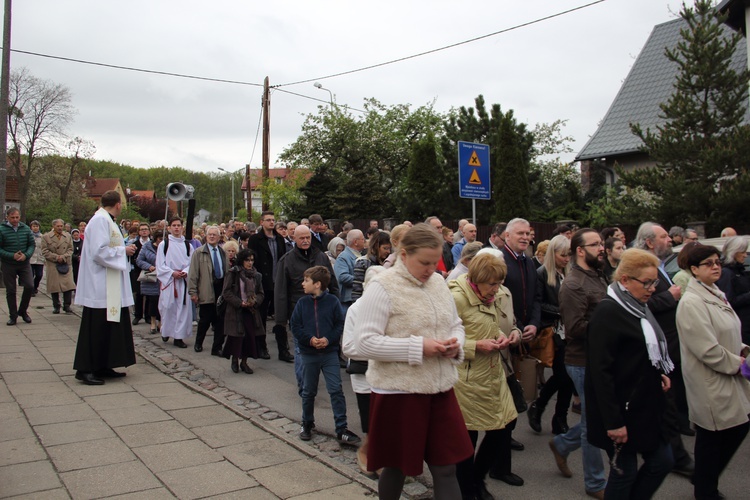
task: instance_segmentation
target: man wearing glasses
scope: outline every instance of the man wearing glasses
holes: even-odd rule
[[[567,464],[567,455],[581,447],[583,454],[584,483],[586,495],[603,500],[606,483],[605,471],[600,449],[590,444],[587,439],[586,407],[584,384],[586,365],[586,354],[585,343],[588,324],[595,308],[607,293],[607,281],[602,271],[605,257],[605,248],[600,235],[595,229],[583,228],[573,234],[571,240],[571,254],[576,259],[560,287],[559,296],[559,305],[566,338],[565,361],[566,371],[572,380],[581,400],[581,422],[570,428],[566,433],[557,435],[549,444],[561,473],[567,477],[573,476]]]
[[[251,235],[248,241],[248,247],[255,252],[255,268],[261,273],[264,292],[264,300],[260,310],[264,332],[255,335],[260,359],[270,359],[270,354],[268,350],[265,334],[267,318],[269,314],[269,308],[273,304],[276,272],[278,262],[287,250],[284,238],[275,230],[276,224],[274,212],[265,210],[261,215],[261,231]],[[281,361],[289,362],[293,361],[285,342],[278,345],[279,351],[279,357]]]
[[[676,323],[676,313],[678,302],[683,294],[681,288],[673,283],[664,268],[664,260],[672,254],[672,241],[665,229],[654,222],[645,222],[639,227],[634,246],[653,253],[661,262],[658,272],[658,279],[653,293],[647,304],[663,331],[667,341],[669,355],[674,364],[674,370],[668,375],[671,381],[671,390],[667,392],[667,409],[664,420],[670,431],[668,436],[672,448],[675,465],[673,471],[691,477],[694,470],[694,461],[685,449],[680,434],[695,435],[689,424],[687,401],[681,367],[680,345]]]

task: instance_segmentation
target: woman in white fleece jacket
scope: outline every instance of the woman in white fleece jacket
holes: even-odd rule
[[[359,302],[357,324],[360,334],[355,341],[356,350],[370,361],[366,376],[372,388],[367,468],[372,471],[382,468],[379,483],[379,498],[396,499],[400,497],[406,475],[414,476],[422,473],[422,462],[427,462],[434,480],[435,499],[461,498],[454,465],[472,455],[473,451],[453,389],[458,377],[456,366],[463,361],[464,331],[452,297],[443,279],[435,271],[442,254],[442,241],[437,232],[427,224],[416,224],[403,237],[395,265],[374,278]]]

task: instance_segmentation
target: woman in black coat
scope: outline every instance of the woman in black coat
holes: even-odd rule
[[[606,499],[647,499],[652,497],[675,463],[662,420],[670,382],[666,374],[673,369],[664,334],[646,304],[658,284],[658,260],[652,253],[637,249],[630,249],[624,252],[606,296],[596,308],[588,326],[587,347],[587,364],[585,382],[588,441],[595,446],[605,450],[610,458],[610,473],[605,493]],[[637,453],[643,456],[643,466],[638,470]]]
[[[748,239],[744,236],[737,236],[728,239],[723,247],[722,266],[721,278],[715,283],[726,295],[727,299],[741,321],[741,328],[742,342],[750,346],[750,276],[745,267],[748,250]]]
[[[259,310],[264,300],[264,294],[261,275],[253,268],[254,252],[249,249],[243,249],[237,254],[236,263],[226,274],[222,296],[226,309],[224,315],[224,333],[226,337],[223,354],[227,358],[231,358],[231,368],[234,373],[239,373],[240,369],[247,374],[252,374],[253,370],[247,365],[247,357],[257,359],[258,353],[255,337],[263,334]]]

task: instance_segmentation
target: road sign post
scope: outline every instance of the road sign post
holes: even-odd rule
[[[472,211],[473,223],[477,224],[476,215],[476,199],[491,200],[490,166],[490,159],[489,146],[484,144],[458,141],[459,192],[460,198],[468,198],[472,199]]]

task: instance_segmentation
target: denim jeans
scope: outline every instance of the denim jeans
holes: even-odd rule
[[[555,436],[554,443],[558,451],[564,458],[574,451],[582,447],[583,456],[584,482],[586,491],[595,492],[604,489],[606,485],[604,466],[600,449],[590,444],[587,439],[585,398],[584,389],[585,367],[566,364],[566,369],[579,395],[581,402],[581,416],[580,423],[574,426],[566,433]]]
[[[672,469],[674,465],[671,445],[667,442],[660,442],[658,448],[650,452],[642,454],[643,464],[639,470],[636,452],[627,452],[623,451],[619,454],[616,465],[621,469],[622,475],[611,469],[607,483],[605,495],[608,500],[650,499],[654,494]]]
[[[314,422],[314,405],[317,392],[320,373],[322,372],[325,379],[327,391],[329,392],[337,434],[347,429],[346,404],[342,386],[338,356],[336,351],[321,353],[301,354],[302,375],[303,379],[302,402],[302,423],[309,423]]]

